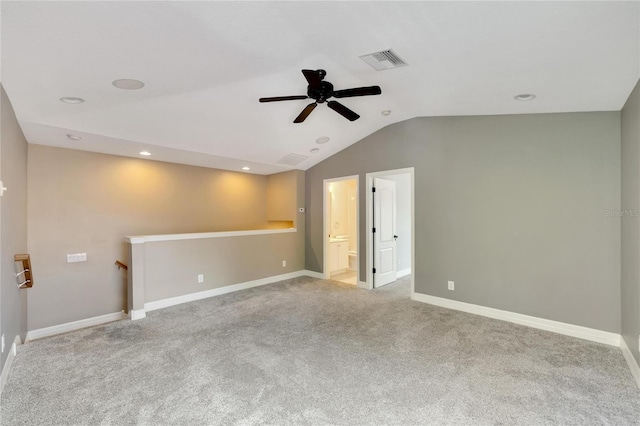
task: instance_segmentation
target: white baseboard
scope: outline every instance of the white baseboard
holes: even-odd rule
[[[540,329],[596,342],[616,346],[620,346],[621,338],[619,334],[551,320],[511,312],[453,300],[417,293],[412,293],[412,300],[470,313]]]
[[[26,342],[33,340],[60,334],[85,328],[103,324],[124,319],[126,316],[123,311],[119,312],[103,315],[76,321],[39,329],[29,331],[26,338]]]
[[[640,367],[631,352],[624,338],[621,338],[620,344],[620,348],[626,361],[637,384],[640,389]]]
[[[143,312],[156,310],[180,304],[208,298],[255,287],[303,276],[310,276],[315,277],[320,273],[304,270],[300,270],[294,272],[250,281],[226,286],[203,291],[170,298],[145,303]]]
[[[406,268],[408,269],[401,270],[396,272],[396,278],[401,278],[403,277],[411,274],[411,268]]]
[[[357,287],[364,289],[370,289],[367,282],[365,281],[358,281]]]
[[[304,270],[302,275],[309,276],[313,278],[322,279],[324,279],[324,274],[322,273],[308,270]]]
[[[146,317],[146,314],[145,309],[142,309],[138,310],[131,310],[128,316],[129,319],[132,320],[137,320],[142,319]]]
[[[0,376],[0,395],[1,395],[10,373],[11,368],[13,361],[17,354],[17,348],[21,343],[20,337],[16,336],[12,345],[10,351],[3,367],[2,372]]]

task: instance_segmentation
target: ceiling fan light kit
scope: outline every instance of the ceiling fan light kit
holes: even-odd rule
[[[313,99],[314,101],[306,106],[293,122],[296,123],[303,123],[319,103],[327,103],[327,106],[350,121],[356,121],[360,116],[356,113],[342,104],[334,100],[327,100],[330,98],[342,98],[362,96],[381,95],[381,88],[377,86],[360,87],[335,91],[332,83],[323,80],[326,75],[326,71],[321,69],[317,70],[305,70],[301,70],[308,83],[307,96],[302,95],[271,97],[260,98],[259,102],[263,103],[279,101],[294,100]]]

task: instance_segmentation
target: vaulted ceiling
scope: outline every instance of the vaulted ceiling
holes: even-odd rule
[[[419,116],[473,115],[620,110],[640,75],[640,2],[266,2],[20,2],[2,1],[2,40],[1,77],[28,142],[136,157],[142,149],[151,152],[151,159],[235,170],[248,165],[253,173],[267,174],[294,168],[278,162],[289,153],[309,156],[295,167],[306,169],[388,124]],[[322,104],[302,124],[292,122],[310,100],[258,103],[258,97],[307,94],[301,69],[324,69],[336,89],[380,85],[383,95],[339,100],[362,117],[351,123]],[[376,72],[358,56],[392,48],[409,66]],[[111,85],[115,79],[138,79],[146,85],[140,90],[122,90]],[[60,103],[60,97],[80,97],[86,102],[77,104]],[[535,93],[533,101],[515,101],[515,94]],[[330,137],[327,144],[316,144],[319,137]],[[82,137],[76,141],[68,139],[69,134]]]

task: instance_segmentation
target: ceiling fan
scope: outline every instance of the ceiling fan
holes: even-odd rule
[[[300,95],[260,98],[259,103],[291,100],[314,99],[314,101],[305,107],[299,115],[295,118],[294,123],[300,123],[304,121],[319,103],[325,103],[330,97],[340,98],[375,95],[381,95],[381,88],[378,86],[361,87],[334,91],[333,86],[330,82],[323,80],[326,75],[326,70],[318,69],[320,70],[301,70],[308,83],[307,95]],[[342,104],[333,100],[327,101],[327,106],[346,118],[351,121],[357,120],[360,116],[356,113]]]

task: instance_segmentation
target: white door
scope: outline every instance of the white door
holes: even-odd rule
[[[390,283],[396,281],[396,266],[397,262],[396,241],[396,182],[380,178],[374,178],[374,185],[375,191],[373,194],[374,204],[373,208],[374,216],[374,263],[373,267],[375,271],[373,275],[374,287],[379,287]]]

